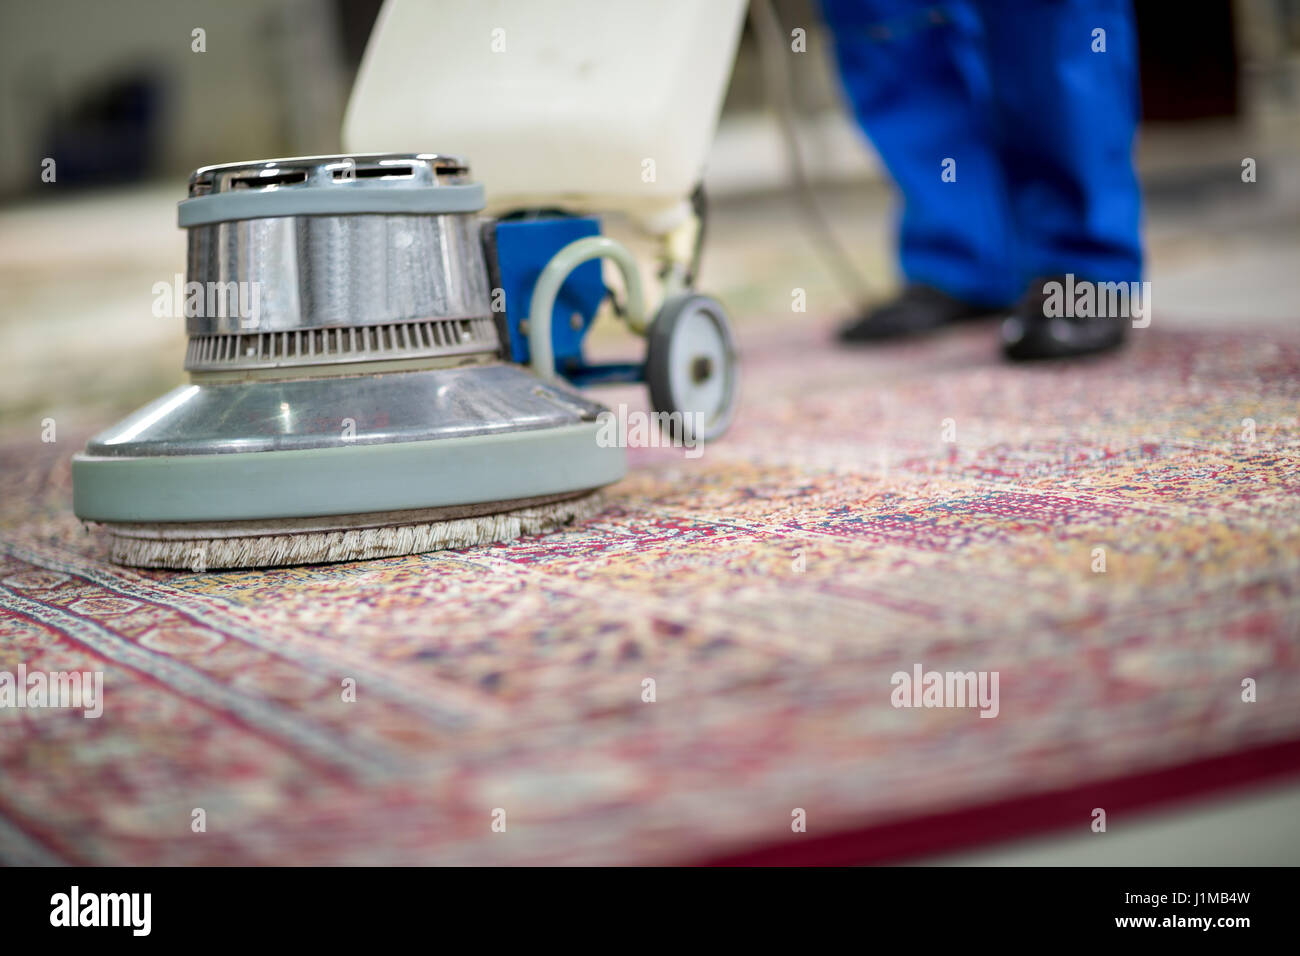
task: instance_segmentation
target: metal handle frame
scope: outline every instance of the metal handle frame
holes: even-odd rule
[[[626,289],[623,317],[630,330],[643,337],[648,330],[643,289],[635,257],[624,245],[607,236],[589,236],[571,242],[554,255],[540,274],[532,295],[528,319],[529,363],[534,373],[545,381],[551,381],[560,377],[555,367],[551,321],[555,298],[570,273],[580,265],[593,259],[606,258],[612,260],[620,270]]]

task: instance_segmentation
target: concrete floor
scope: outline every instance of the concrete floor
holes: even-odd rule
[[[973,851],[913,860],[917,865],[964,866],[1300,866],[1300,784],[1292,783],[1264,788],[1233,798],[1202,801],[1172,810],[1160,810],[1123,822],[1111,820],[1106,833],[1094,833],[1086,827],[1080,832],[1002,844]]]

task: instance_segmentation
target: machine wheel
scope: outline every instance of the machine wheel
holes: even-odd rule
[[[657,313],[648,333],[646,378],[653,407],[657,412],[682,413],[669,420],[667,426],[674,441],[711,441],[724,434],[732,419],[737,391],[738,372],[730,326],[723,308],[715,299],[688,292],[666,300]]]

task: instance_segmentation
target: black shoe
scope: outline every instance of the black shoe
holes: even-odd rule
[[[1015,361],[1071,358],[1113,350],[1123,344],[1131,317],[1125,316],[1078,317],[1057,312],[1073,312],[1058,289],[1052,308],[1048,308],[1051,297],[1046,289],[1053,281],[1065,288],[1065,277],[1055,277],[1032,283],[1029,291],[1001,326],[1001,337],[1004,356]]]
[[[889,340],[930,332],[956,322],[987,317],[994,314],[994,310],[960,300],[929,286],[914,284],[906,287],[898,297],[873,309],[864,317],[839,329],[837,335],[839,341],[846,343],[861,343]]]

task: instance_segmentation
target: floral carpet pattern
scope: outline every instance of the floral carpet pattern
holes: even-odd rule
[[[866,353],[832,349],[824,329],[762,327],[743,337],[744,402],[730,436],[694,460],[671,448],[632,449],[630,477],[607,491],[607,511],[584,527],[484,548],[322,567],[204,573],[136,572],[107,564],[101,543],[70,515],[69,457],[103,421],[60,427],[57,443],[11,433],[0,446],[0,671],[103,671],[105,712],[96,720],[68,710],[0,709],[0,862],[115,864],[560,864],[694,862],[1170,768],[1300,739],[1300,339],[1162,332],[1157,321],[1121,356],[1064,367],[1011,367],[999,362],[987,327]],[[925,670],[999,672],[1000,713],[891,706],[891,674]],[[644,403],[640,390],[603,393],[607,403]],[[800,809],[808,832],[791,831]]]

